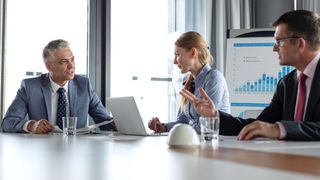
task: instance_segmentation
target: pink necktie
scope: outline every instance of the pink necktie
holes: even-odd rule
[[[307,77],[305,74],[301,73],[299,77],[299,88],[298,101],[296,109],[296,113],[294,119],[297,122],[299,122],[303,120],[304,111],[306,96],[306,88],[305,81]]]

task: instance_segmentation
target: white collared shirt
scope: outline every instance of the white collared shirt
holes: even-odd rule
[[[54,125],[56,125],[57,110],[58,100],[58,94],[57,92],[58,90],[61,86],[55,83],[50,76],[51,92],[51,106],[52,104],[51,120],[49,122]],[[68,91],[68,80],[67,82],[63,87],[65,90],[65,94],[67,98],[67,105],[66,110],[67,108],[66,116],[68,116],[70,115],[70,111]]]

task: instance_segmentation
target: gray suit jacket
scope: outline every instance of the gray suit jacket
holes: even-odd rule
[[[44,74],[38,77],[23,80],[15,98],[5,114],[1,127],[4,132],[24,132],[23,126],[28,119],[34,120],[45,119],[51,120],[51,114],[52,110],[51,103],[51,89],[49,76],[48,74]],[[104,107],[97,95],[93,89],[88,78],[77,75],[75,75],[74,79],[69,81],[68,88],[70,107],[70,116],[74,116],[78,117],[77,128],[85,127],[87,124],[87,116],[90,115],[96,123],[112,119],[110,112],[107,108]],[[110,129],[111,125],[105,126],[101,129]]]

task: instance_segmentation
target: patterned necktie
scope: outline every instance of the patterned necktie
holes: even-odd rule
[[[305,107],[306,95],[306,88],[305,81],[307,77],[305,74],[301,73],[299,77],[299,90],[298,101],[296,109],[296,113],[294,119],[297,122],[299,122],[303,120],[304,111]]]
[[[57,92],[59,96],[58,97],[58,102],[57,113],[57,117],[56,122],[58,126],[62,131],[63,127],[62,117],[66,117],[66,100],[65,89],[63,88],[59,88]]]

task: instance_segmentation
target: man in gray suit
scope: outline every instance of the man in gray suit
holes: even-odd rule
[[[43,60],[48,71],[49,72],[38,77],[23,80],[15,98],[6,113],[1,125],[3,132],[16,132],[23,133],[25,132],[39,134],[46,134],[52,132],[55,128],[57,120],[58,88],[65,88],[65,94],[67,98],[66,115],[78,117],[77,128],[85,127],[87,124],[87,118],[88,114],[92,117],[95,123],[98,123],[111,120],[112,118],[108,109],[104,107],[91,85],[88,78],[77,75],[75,75],[75,63],[74,56],[68,42],[61,39],[50,41],[43,50]],[[104,130],[111,129],[112,125],[111,124],[100,127]]]

